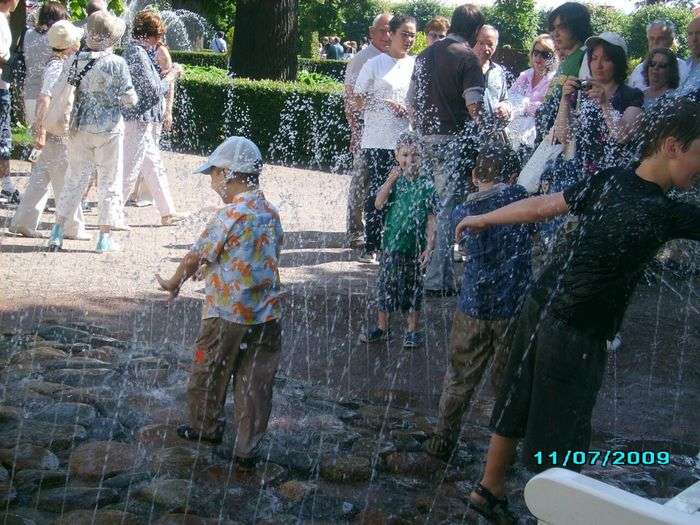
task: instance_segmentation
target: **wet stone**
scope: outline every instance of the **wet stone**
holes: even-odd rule
[[[14,424],[0,430],[0,447],[5,448],[13,447],[17,443],[29,443],[54,450],[64,449],[72,446],[86,439],[87,435],[85,428],[78,425],[55,425],[50,423],[38,421],[26,420],[19,424]]]
[[[189,478],[194,469],[199,470],[208,467],[208,457],[210,457],[210,449],[205,448],[198,451],[193,449],[182,447],[171,447],[156,452],[152,462],[152,468],[154,473],[160,477],[164,476]]]
[[[229,464],[223,465],[219,464],[213,465],[200,472],[195,473],[195,478],[198,483],[204,483],[216,487],[226,486],[233,482],[252,487],[264,487],[275,483],[286,476],[287,470],[282,466],[269,462],[258,463],[256,468],[253,472],[247,473],[238,471]]]
[[[134,430],[152,423],[152,419],[149,415],[139,411],[131,410],[124,408],[115,415],[122,424],[129,429]]]
[[[129,432],[117,419],[98,417],[92,422],[91,427],[87,429],[88,433],[88,439],[102,441],[121,441],[127,439],[129,436]]]
[[[125,472],[125,473],[114,475],[116,476],[103,480],[102,485],[106,487],[118,489],[126,489],[143,483],[152,479],[152,474],[149,472]]]
[[[60,398],[60,392],[65,391],[68,387],[62,384],[42,381],[31,381],[27,382],[24,386],[28,389],[41,395],[46,396],[56,396]]]
[[[414,433],[411,431],[394,430],[389,433],[398,451],[415,452],[422,450],[421,443],[414,437]]]
[[[0,482],[0,505],[3,507],[9,503],[11,503],[15,500],[17,496],[17,492],[15,488],[8,482]]]
[[[64,369],[76,369],[81,370],[110,368],[111,364],[107,362],[96,359],[85,357],[70,357],[66,359],[56,359],[48,360],[42,363],[42,367],[47,370]]]
[[[169,510],[180,510],[184,511],[188,506],[192,507],[192,499],[195,494],[194,487],[189,479],[161,479],[156,480],[141,488],[135,493],[136,497],[144,501],[153,503]]]
[[[169,513],[161,517],[156,521],[155,520],[154,525],[235,525],[239,522],[235,522],[228,520],[220,520],[217,518],[206,518],[190,514]]]
[[[0,449],[0,462],[7,468],[14,468],[16,472],[28,469],[55,470],[59,468],[59,459],[54,453],[45,448],[23,443],[12,449]]]
[[[327,481],[342,483],[365,481],[370,479],[372,470],[370,461],[367,457],[353,456],[348,456],[344,457],[327,457],[322,460],[320,474]]]
[[[386,466],[390,473],[395,474],[428,478],[445,471],[446,465],[439,460],[425,453],[419,452],[395,452],[385,457]]]
[[[44,339],[57,341],[65,344],[82,343],[90,343],[91,335],[89,332],[65,326],[55,325],[53,326],[40,326],[37,332],[39,336]]]
[[[110,510],[100,509],[96,511],[92,510],[78,510],[70,512],[57,519],[53,525],[74,525],[78,524],[105,525],[140,525],[143,523],[136,515],[115,510]]]
[[[69,469],[72,475],[83,478],[92,479],[98,479],[107,478],[133,469],[137,462],[137,448],[133,445],[112,441],[98,441],[86,443],[72,451],[69,461]]]
[[[77,424],[86,427],[90,426],[94,421],[96,417],[96,411],[94,407],[88,404],[68,402],[61,402],[50,405],[31,415],[32,418],[41,421],[52,422],[70,423]]]
[[[5,425],[9,423],[16,422],[21,418],[20,412],[17,408],[9,406],[0,406],[0,424]]]
[[[35,501],[37,508],[47,511],[56,512],[69,512],[73,510],[84,509],[90,509],[104,506],[119,500],[120,496],[116,490],[103,487],[82,487],[69,486],[55,488],[40,492]]]
[[[38,346],[33,348],[19,351],[10,358],[9,363],[13,365],[28,365],[34,363],[38,366],[41,362],[66,358],[67,354],[61,350],[47,346]]]
[[[9,473],[1,464],[0,466],[0,483],[3,483],[9,481]]]
[[[383,457],[397,450],[395,444],[389,441],[382,440],[378,442],[377,438],[370,437],[366,437],[358,440],[354,443],[351,450],[352,454],[372,458],[377,457],[375,456]]]
[[[358,514],[360,506],[353,502],[332,496],[316,494],[291,506],[290,513],[303,519],[310,520],[317,522],[342,523],[346,522]]]
[[[108,368],[80,369],[65,368],[61,369],[53,370],[45,374],[45,379],[49,381],[77,387],[101,386],[110,380],[114,376],[114,371]]]
[[[176,432],[177,426],[165,424],[150,424],[139,429],[136,435],[136,440],[144,446],[156,448],[160,449],[165,447],[182,446],[191,446],[193,442],[179,437]]]
[[[3,525],[38,525],[35,521],[29,518],[18,515],[13,513],[14,510],[8,513],[3,513]]]
[[[65,484],[67,477],[67,472],[58,470],[52,471],[33,469],[27,469],[15,473],[13,482],[19,491],[25,493],[33,493],[40,489],[44,489],[59,486]]]
[[[282,496],[291,501],[300,501],[306,498],[317,490],[317,485],[313,483],[296,480],[291,480],[281,484],[278,488],[278,490]]]

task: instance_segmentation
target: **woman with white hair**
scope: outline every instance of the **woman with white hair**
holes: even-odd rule
[[[75,57],[69,67],[65,67],[60,80],[61,86],[70,78],[83,76],[76,89],[76,99],[71,116],[71,129],[68,148],[69,154],[69,168],[64,188],[57,200],[56,220],[49,243],[49,251],[57,251],[61,249],[68,219],[80,205],[82,196],[88,185],[93,167],[97,173],[99,209],[98,218],[100,233],[96,249],[98,253],[118,251],[120,247],[113,241],[111,230],[128,229],[124,222],[122,195],[123,175],[123,151],[124,121],[121,112],[126,108],[133,107],[138,101],[127,65],[123,58],[113,53],[113,46],[119,42],[125,30],[125,22],[106,11],[97,11],[88,17],[84,50]]]
[[[49,183],[53,188],[53,192],[57,197],[63,191],[65,174],[68,169],[68,152],[67,139],[48,133],[45,126],[47,111],[51,102],[53,90],[67,60],[79,47],[83,32],[68,21],[62,20],[54,23],[47,33],[47,43],[52,52],[44,69],[43,79],[35,100],[36,106],[33,129],[35,141],[34,146],[40,155],[32,167],[30,180],[9,228],[9,232],[28,237],[47,237],[44,233],[37,230],[48,196]],[[82,209],[78,206],[65,222],[65,237],[71,239],[86,240],[90,239],[85,230]]]

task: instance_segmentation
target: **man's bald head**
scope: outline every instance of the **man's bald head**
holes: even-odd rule
[[[369,36],[372,43],[378,50],[385,51],[389,47],[390,41],[390,36],[389,23],[393,15],[387,13],[383,13],[376,16],[371,27],[369,29]]]
[[[85,8],[87,16],[89,16],[94,13],[98,11],[107,10],[108,6],[106,0],[89,0]]]

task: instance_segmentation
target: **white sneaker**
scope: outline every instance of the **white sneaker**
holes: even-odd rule
[[[373,264],[377,262],[377,257],[375,253],[363,251],[359,257],[358,258],[358,262],[366,264]]]
[[[49,238],[47,233],[25,227],[19,226],[11,226],[8,228],[8,232],[25,237],[32,238]]]

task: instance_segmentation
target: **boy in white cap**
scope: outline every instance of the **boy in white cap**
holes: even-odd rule
[[[56,223],[52,231],[49,246],[50,251],[61,250],[67,220],[80,205],[84,193],[88,186],[93,167],[97,172],[99,207],[98,221],[100,233],[96,248],[97,253],[118,251],[119,247],[110,235],[112,230],[125,229],[122,198],[123,174],[123,146],[124,124],[122,110],[134,106],[138,100],[127,64],[123,58],[113,53],[113,46],[118,44],[125,31],[125,22],[106,11],[97,11],[88,17],[84,49],[64,69],[56,85],[63,85],[69,80],[77,84],[75,102],[70,119],[71,127],[68,144],[69,168],[63,190],[57,198]]]
[[[162,289],[176,297],[183,283],[201,269],[206,283],[201,328],[195,346],[192,371],[187,389],[189,424],[178,427],[178,434],[185,439],[215,443],[221,443],[224,427],[223,412],[229,380],[234,375],[235,417],[237,426],[233,457],[239,470],[253,470],[256,461],[255,450],[266,430],[271,409],[272,387],[280,356],[281,338],[279,319],[281,315],[278,264],[283,238],[283,231],[277,210],[268,202],[260,189],[258,180],[262,165],[261,155],[256,145],[244,137],[230,137],[215,149],[208,159],[196,172],[210,174],[212,188],[226,205],[217,212],[169,280],[155,275]]]
[[[52,99],[55,84],[60,76],[67,58],[79,48],[83,31],[66,20],[59,20],[47,32],[48,42],[53,54],[44,68],[42,86],[37,98],[34,125],[35,149],[42,153],[32,166],[31,177],[19,206],[12,220],[9,232],[28,237],[46,237],[45,233],[37,230],[48,196],[48,188],[50,183],[55,195],[60,195],[63,189],[64,181],[68,168],[68,147],[66,138],[53,135],[46,130],[46,115]],[[82,208],[78,206],[65,222],[65,237],[71,239],[87,240],[91,238],[85,230]]]

